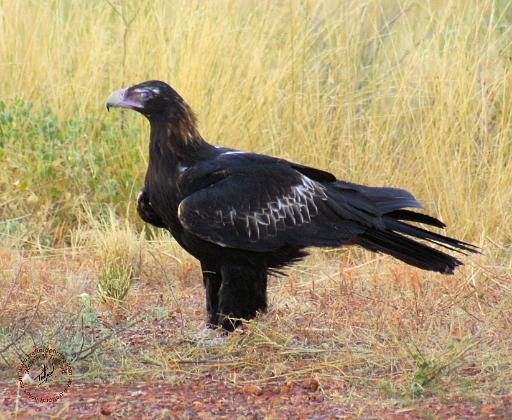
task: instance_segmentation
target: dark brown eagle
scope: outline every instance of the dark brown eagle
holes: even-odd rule
[[[401,189],[369,187],[346,182],[325,171],[269,156],[213,146],[205,141],[198,131],[194,114],[180,95],[166,83],[159,81],[148,81],[113,93],[107,100],[107,108],[114,107],[133,109],[146,117],[150,123],[149,163],[144,185],[139,195],[137,208],[141,219],[157,227],[168,229],[179,244],[201,262],[205,289],[209,324],[232,331],[242,319],[250,319],[267,309],[267,275],[307,256],[307,247],[339,247],[347,245],[357,245],[372,251],[385,253],[422,269],[451,274],[461,261],[416,239],[454,251],[478,252],[475,246],[425,229],[409,222],[444,228],[444,224],[436,218],[404,209],[422,207],[410,192]]]

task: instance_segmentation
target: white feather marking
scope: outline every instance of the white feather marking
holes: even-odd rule
[[[236,215],[236,211],[233,207],[229,212],[229,216],[231,225],[235,226],[234,225],[234,219]]]
[[[229,151],[222,154],[227,155],[240,154],[244,154],[247,152],[239,151]]]
[[[215,210],[213,225],[221,224],[225,226],[229,225],[235,228],[237,234],[244,236],[251,242],[256,242],[261,239],[275,236],[278,232],[293,226],[300,226],[311,222],[312,218],[318,214],[317,200],[327,200],[326,187],[302,175],[301,182],[290,187],[287,194],[271,197],[267,195],[268,201],[264,202],[262,207],[257,210],[253,210],[248,213],[240,213],[234,208]],[[209,240],[223,247],[228,246],[224,243],[209,237]],[[181,204],[178,208],[178,215],[181,219],[183,210]],[[227,152],[233,154],[242,152]]]
[[[314,199],[327,200],[327,196],[325,192],[325,187],[305,176],[301,176],[301,183],[297,185],[292,186],[288,194],[276,198],[272,201],[268,201],[265,206],[261,210],[255,211],[245,217],[245,225],[248,237],[251,241],[258,240],[262,234],[261,229],[269,235],[272,236],[277,229],[281,230],[285,228],[286,224],[299,226],[306,223],[310,223],[312,218],[318,214],[318,208]],[[230,213],[231,224],[234,225],[234,219]],[[238,152],[226,152],[229,153],[240,153]]]

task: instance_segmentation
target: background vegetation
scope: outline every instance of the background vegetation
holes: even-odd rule
[[[510,7],[508,1],[339,1],[274,3],[265,1],[167,2],[39,1],[2,1],[0,20],[1,103],[0,108],[0,192],[2,236],[50,246],[70,243],[70,232],[76,227],[84,204],[91,206],[111,205],[124,215],[128,203],[132,203],[141,184],[147,161],[147,123],[133,113],[105,113],[104,100],[113,89],[151,78],[169,81],[197,111],[203,136],[214,143],[276,155],[325,168],[345,179],[376,185],[395,185],[412,190],[428,210],[449,223],[450,233],[481,244],[487,239],[509,248],[512,236],[512,161],[511,120],[512,116]]]
[[[203,1],[0,0],[0,291],[0,374],[10,370],[36,344],[57,346],[74,361],[78,381],[121,380],[149,375],[156,381],[211,377],[234,386],[315,379],[327,400],[346,405],[375,401],[387,408],[422,397],[467,398],[491,413],[496,399],[511,393],[512,358],[509,341],[512,315],[512,6],[508,0],[481,0]],[[451,278],[425,273],[368,253],[315,251],[313,257],[290,271],[290,277],[271,283],[271,313],[250,325],[246,333],[213,343],[195,335],[204,323],[203,293],[198,266],[165,234],[143,226],[133,208],[147,165],[148,123],[134,112],[106,112],[105,99],[112,90],[149,79],[166,80],[182,94],[199,116],[201,134],[212,143],[274,155],[326,169],[347,180],[374,185],[390,185],[410,189],[430,213],[448,223],[448,234],[481,245],[485,254],[468,259],[468,265]],[[130,322],[139,313],[144,313],[144,330]]]

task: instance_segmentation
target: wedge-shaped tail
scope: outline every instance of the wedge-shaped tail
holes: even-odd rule
[[[385,230],[375,229],[370,229],[359,236],[357,243],[367,249],[388,254],[409,264],[424,269],[439,272],[445,274],[452,274],[455,268],[463,264],[460,260],[439,250],[433,248],[425,244],[415,241],[419,239],[463,254],[479,252],[477,247],[468,243],[432,232],[417,226],[411,225],[403,221],[411,221],[441,228],[445,226],[441,221],[430,216],[406,210],[395,210],[383,216],[385,226]]]

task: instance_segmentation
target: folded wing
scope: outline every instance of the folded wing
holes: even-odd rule
[[[290,166],[277,163],[245,168],[240,170],[224,171],[224,178],[191,194],[180,203],[178,213],[181,222],[185,229],[199,237],[222,246],[263,252],[272,251],[285,245],[306,246],[338,246],[349,241],[357,234],[363,231],[364,227],[357,222],[359,209],[346,209],[347,218],[343,219],[330,204],[330,192],[328,187],[308,177]],[[338,203],[336,207],[343,207],[343,203]]]

